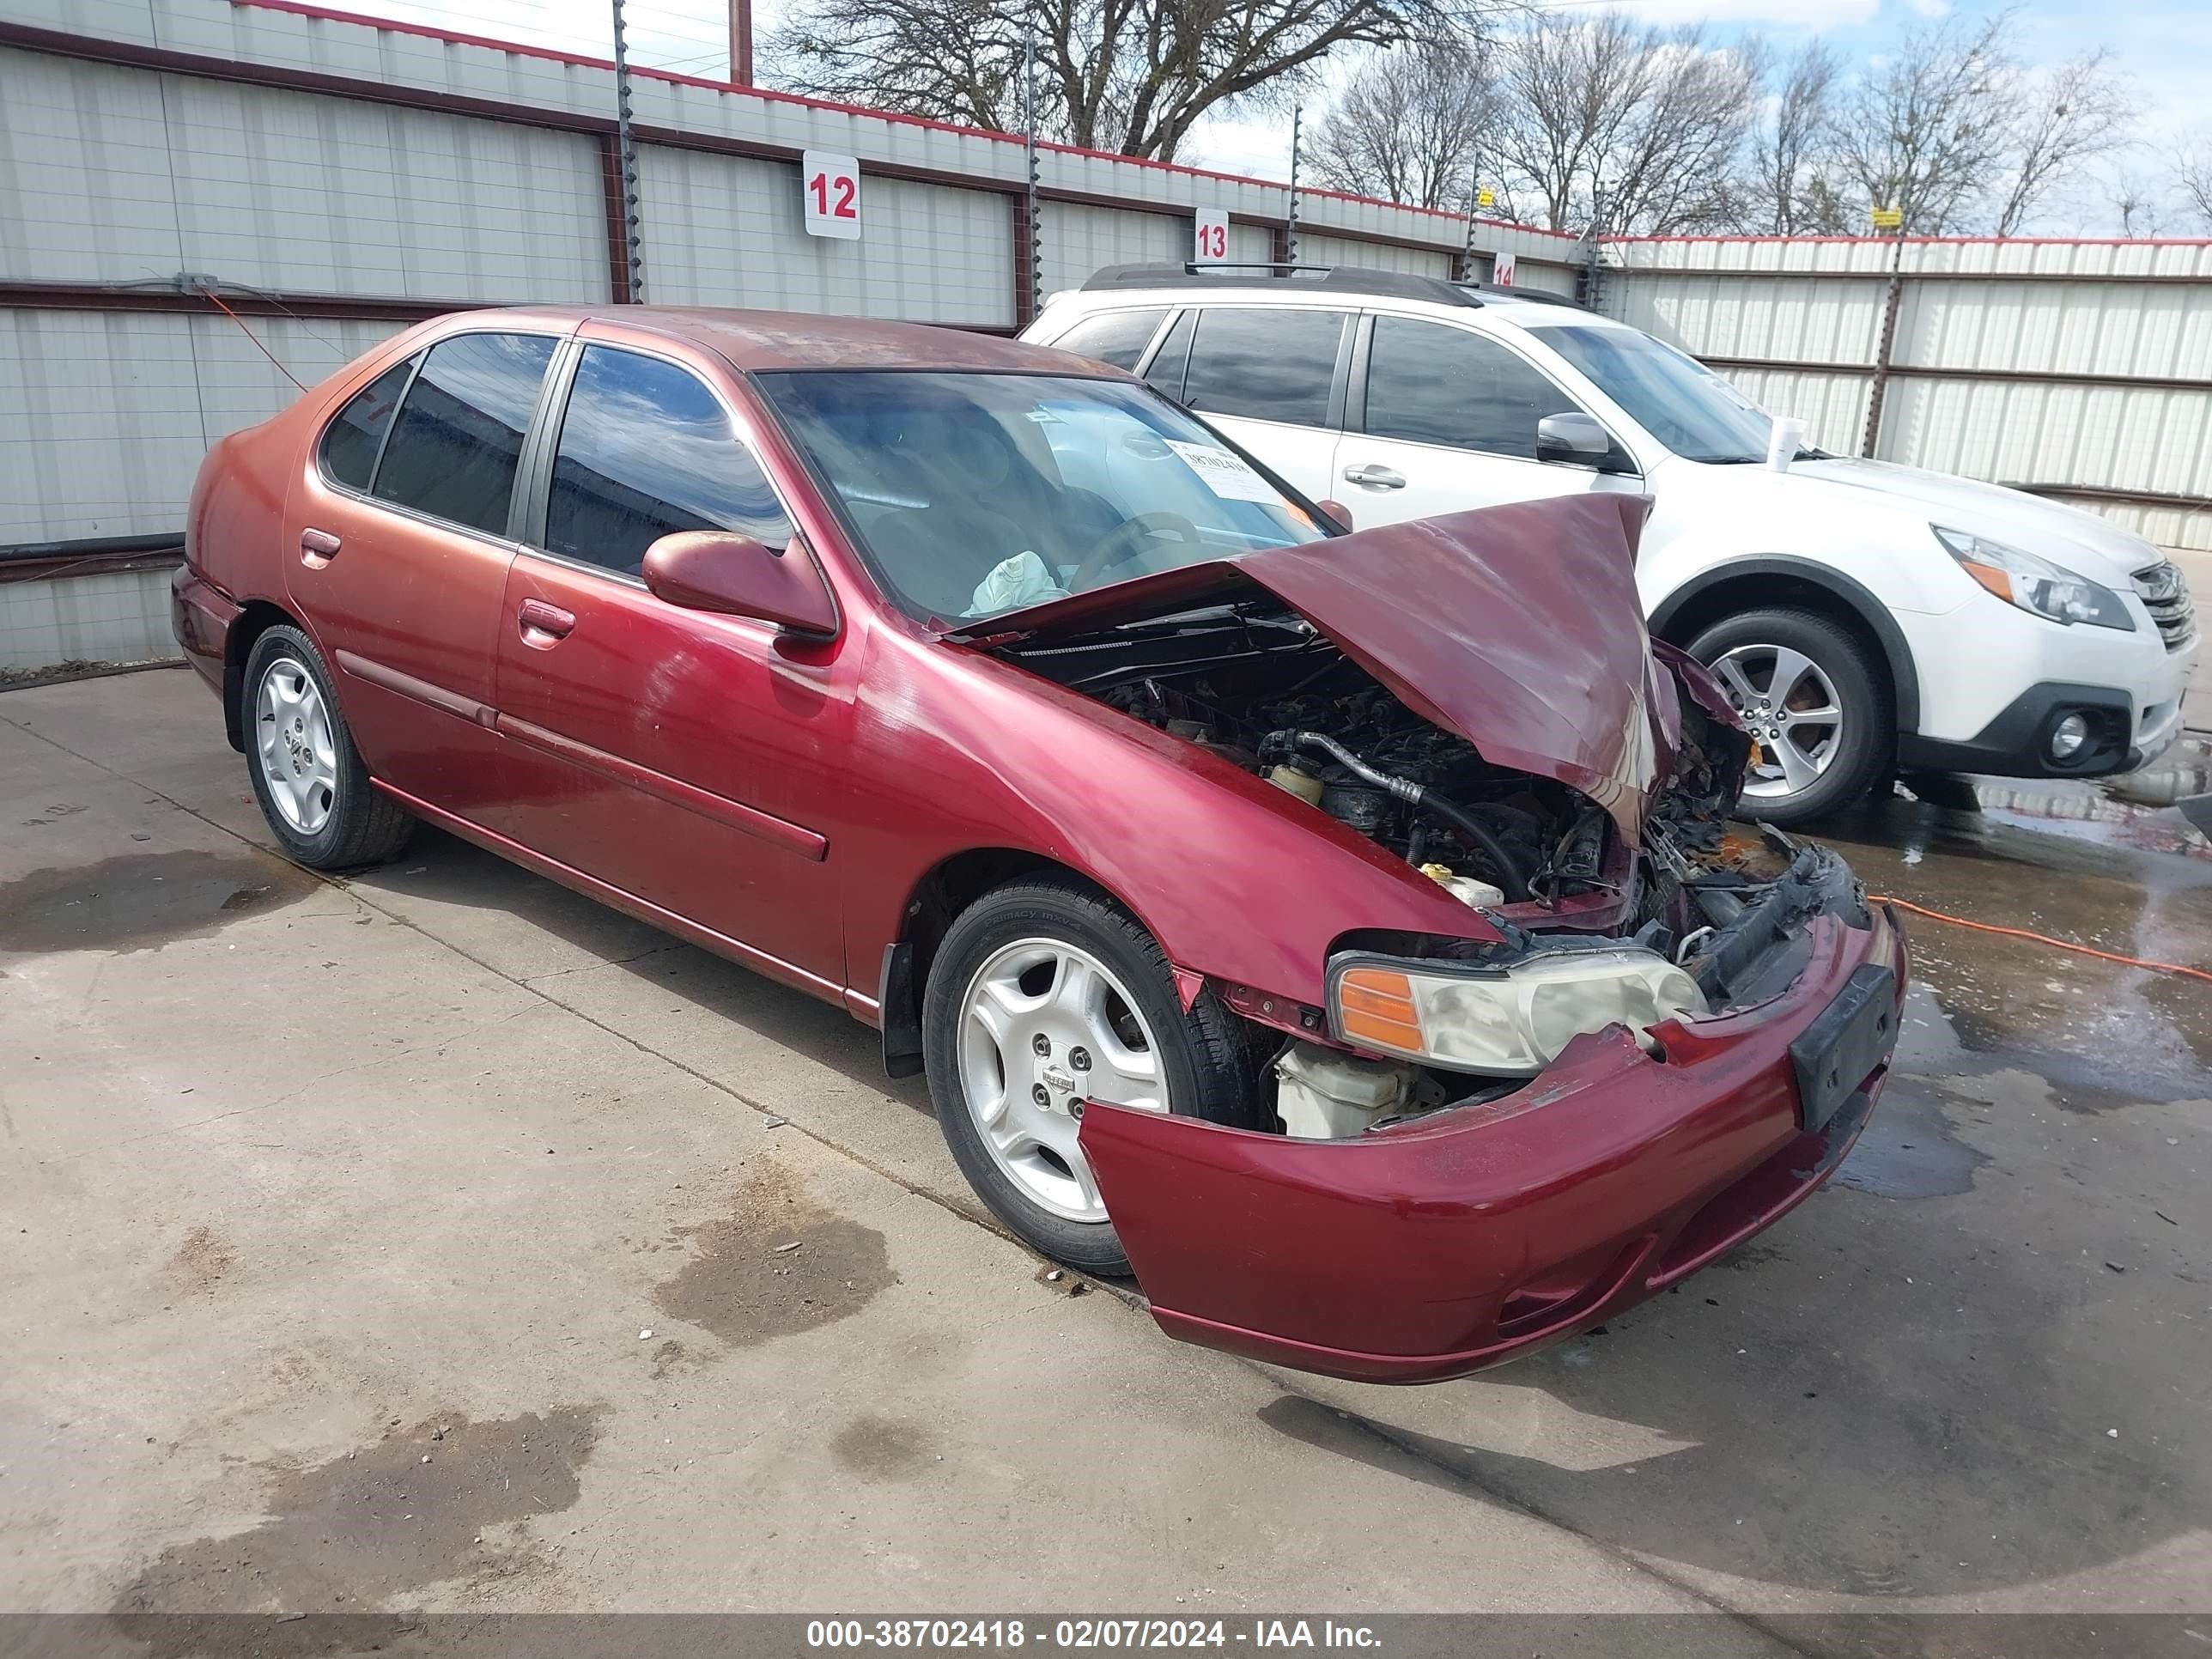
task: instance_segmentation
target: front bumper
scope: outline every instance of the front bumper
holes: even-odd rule
[[[1786,993],[1738,1013],[1656,1028],[1667,1055],[1655,1060],[1621,1029],[1577,1038],[1541,1076],[1512,1096],[1344,1141],[1298,1140],[1099,1104],[1085,1111],[1080,1139],[1139,1285],[1168,1335],[1293,1368],[1371,1382],[1425,1382],[1462,1376],[1531,1352],[1611,1316],[1663,1290],[1784,1216],[1825,1182],[1857,1138],[1887,1076],[1887,1052],[1819,1130],[1803,1127],[1790,1047],[1869,962],[1891,967],[1901,1005],[1908,965],[1902,933],[1879,908],[1866,928],[1825,914],[1809,922],[1809,957]]]
[[[2104,776],[2148,765],[2180,735],[2183,717],[2181,686],[2162,684],[2139,692],[2118,687],[2045,682],[2028,687],[1971,739],[1952,742],[1911,733],[1900,735],[1898,757],[1901,767],[2019,777]],[[2093,738],[2079,752],[2063,761],[2053,759],[2046,744],[2057,723],[2077,713],[2089,723]]]

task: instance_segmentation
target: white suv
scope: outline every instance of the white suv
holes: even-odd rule
[[[1053,299],[1023,336],[1136,372],[1218,427],[1312,500],[1335,499],[1363,526],[1586,489],[1646,493],[1654,502],[1638,556],[1638,585],[1654,630],[1716,667],[1759,744],[1746,793],[1759,817],[1793,824],[1846,805],[1899,767],[2028,776],[2107,775],[2144,764],[2175,738],[2197,631],[2184,580],[2153,544],[2094,515],[1993,485],[1802,448],[1781,468],[1766,465],[1772,422],[1718,376],[1645,333],[1553,297],[1378,271],[1290,272],[1120,266]]]

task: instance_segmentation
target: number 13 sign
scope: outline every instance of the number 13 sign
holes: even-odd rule
[[[1225,261],[1229,252],[1229,219],[1225,210],[1216,209],[1198,209],[1194,214],[1194,259],[1200,263]]]
[[[844,240],[858,240],[861,235],[859,163],[854,156],[808,150],[803,152],[801,171],[804,228],[810,235]]]

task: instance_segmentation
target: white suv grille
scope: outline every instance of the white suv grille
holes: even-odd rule
[[[2185,579],[2172,562],[2162,562],[2132,573],[2131,579],[2135,590],[2147,607],[2169,653],[2185,649],[2197,637],[2193,604]]]

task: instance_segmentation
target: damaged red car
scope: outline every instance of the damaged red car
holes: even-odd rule
[[[325,869],[379,860],[425,820],[845,1009],[878,1030],[893,1074],[925,1071],[951,1152],[991,1210],[1038,1250],[1087,1272],[1133,1274],[1170,1334],[1296,1367],[1383,1382],[1460,1376],[1571,1334],[1670,1285],[1778,1218],[1828,1177],[1864,1124],[1887,1071],[1907,970],[1902,935],[1826,850],[1724,836],[1749,744],[1705,672],[1646,636],[1631,572],[1641,502],[1591,494],[1350,534],[1198,420],[1132,378],[1048,350],[921,327],[732,312],[480,312],[428,323],[371,352],[269,422],[219,443],[201,472],[173,602],[177,635],[220,699],[274,836],[294,859]]]

